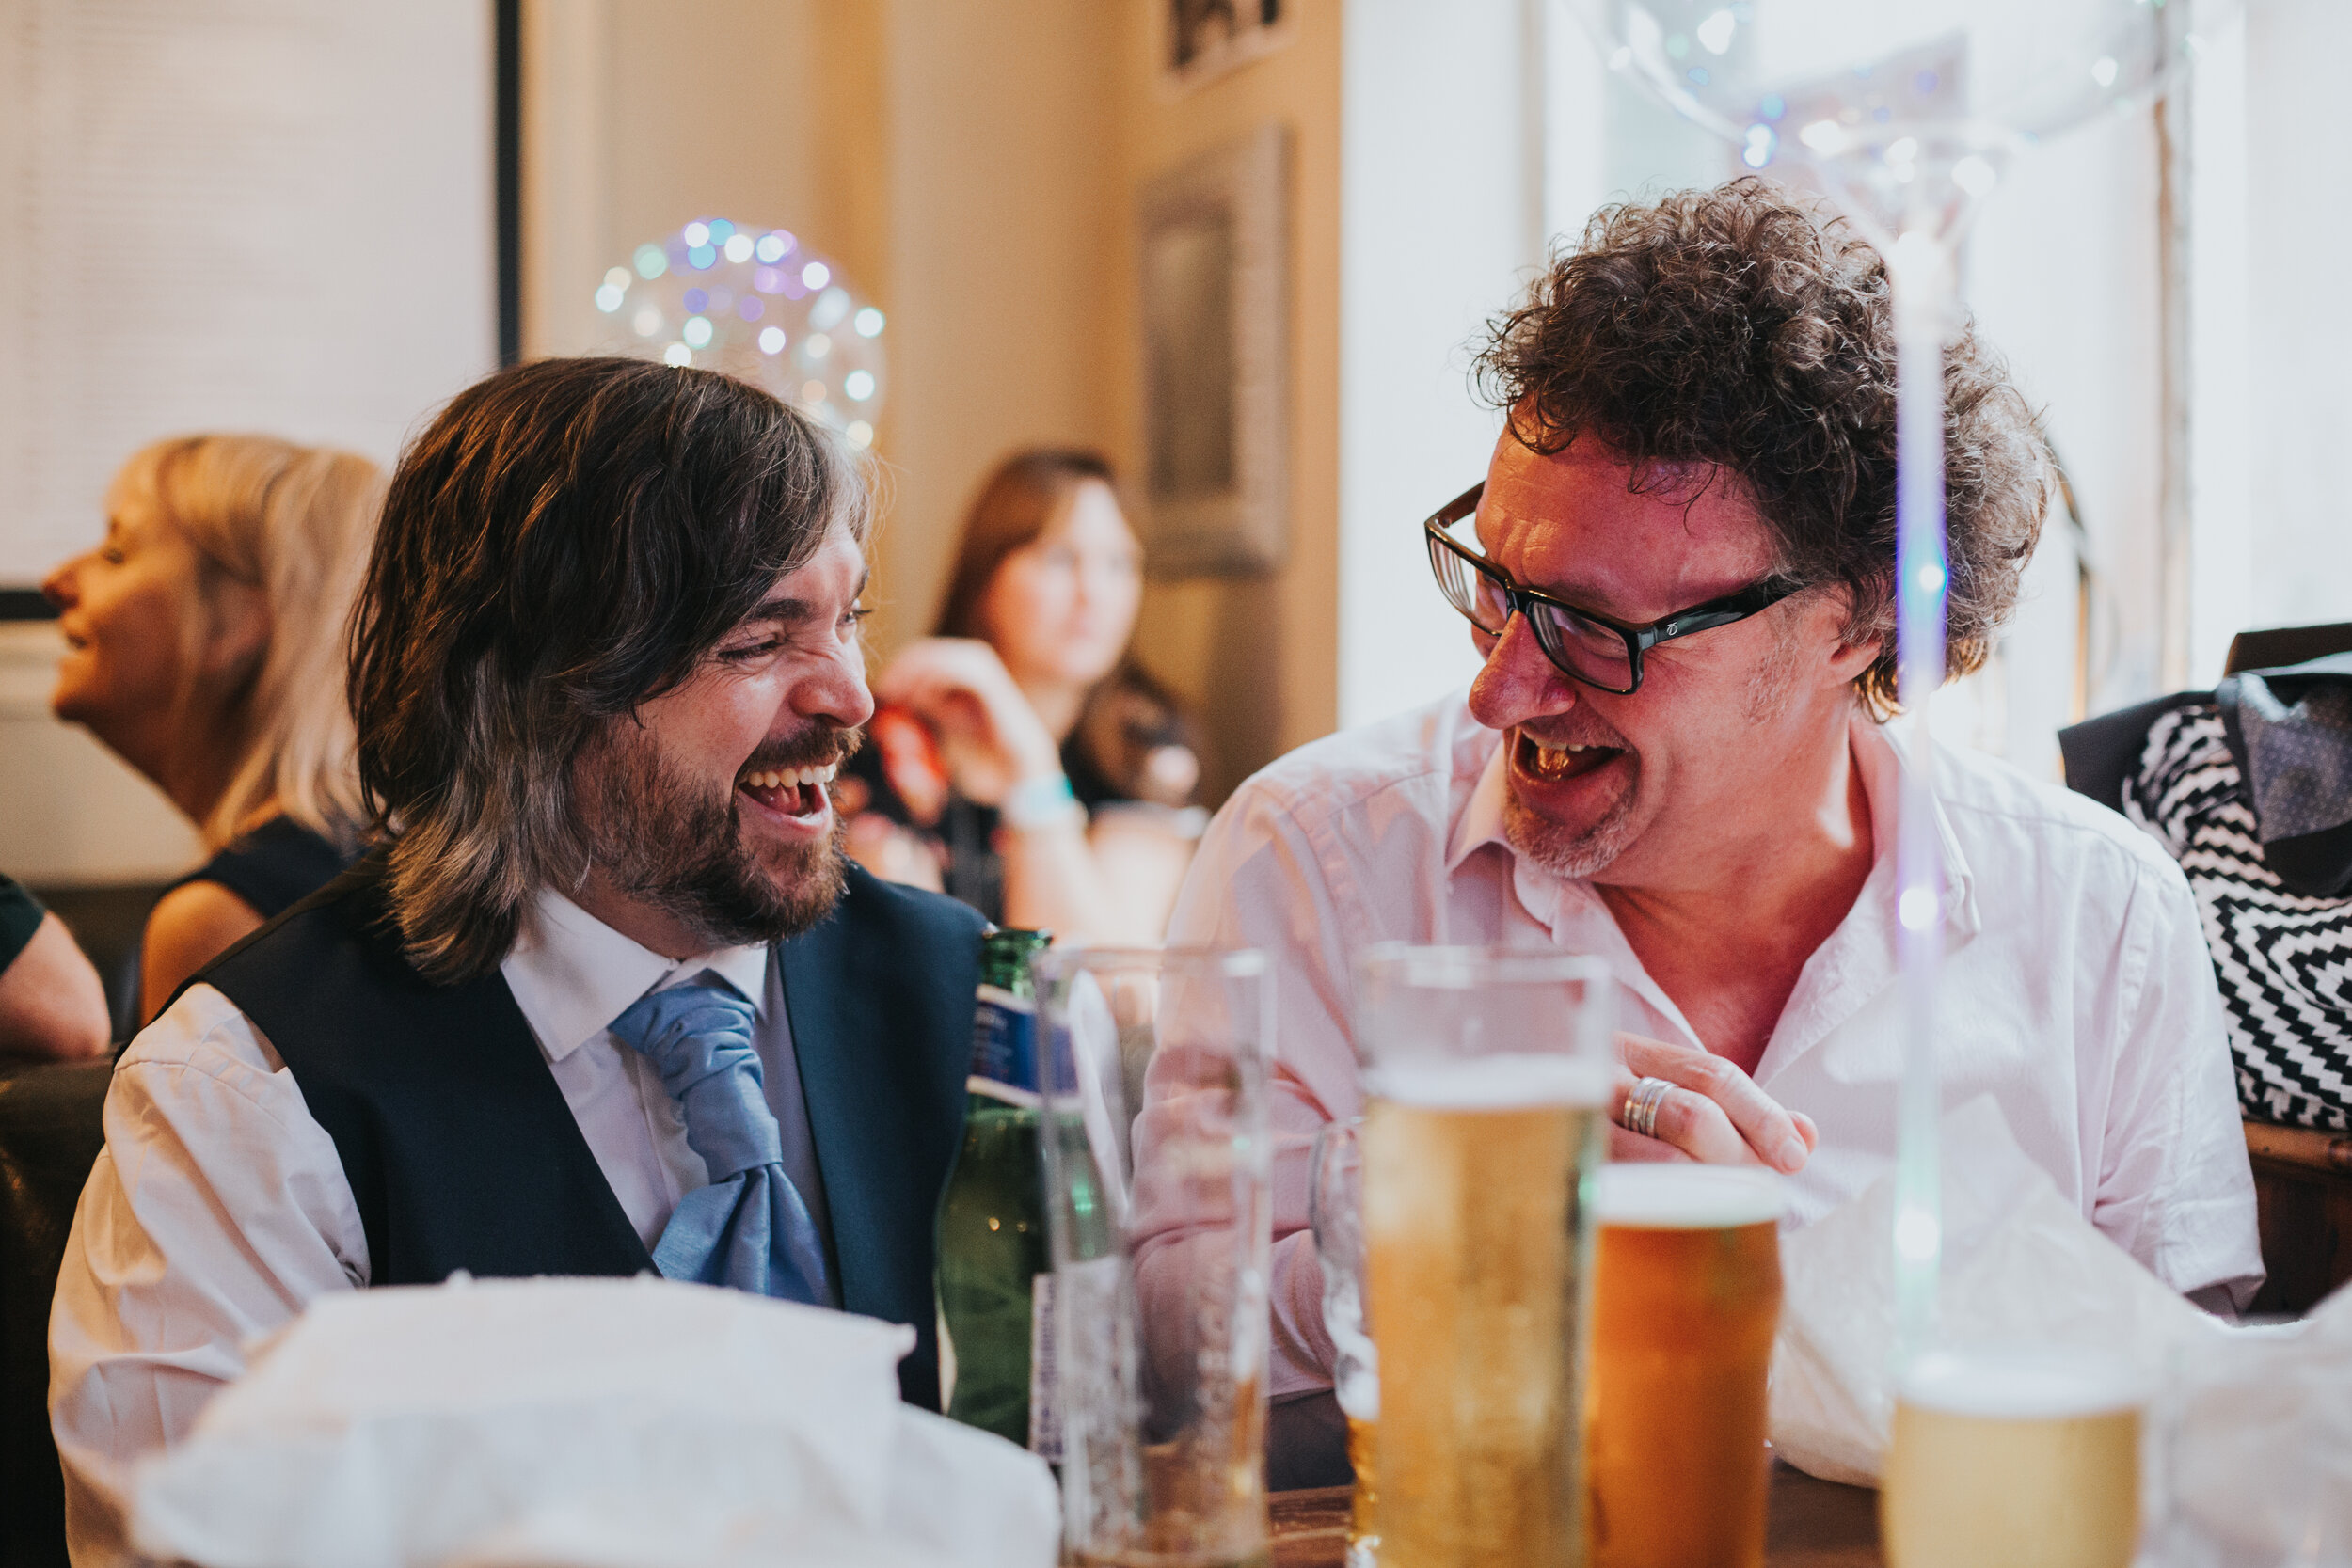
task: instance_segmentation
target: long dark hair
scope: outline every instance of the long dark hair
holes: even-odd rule
[[[1059,516],[1080,486],[1091,482],[1118,490],[1115,471],[1106,458],[1089,448],[1041,447],[1017,451],[1002,461],[983,483],[967,514],[933,635],[987,639],[982,609],[989,586],[1009,556],[1033,544]],[[1173,695],[1126,653],[1089,692],[1072,736],[1080,758],[1115,795],[1181,806],[1189,799],[1171,799],[1147,765],[1153,752],[1168,746],[1192,747],[1191,727]]]
[[[390,835],[389,895],[408,957],[428,978],[444,983],[485,974],[511,948],[526,901],[542,886],[575,886],[588,866],[573,800],[572,766],[603,725],[682,683],[707,651],[840,524],[863,540],[868,526],[867,486],[843,447],[804,416],[751,386],[713,372],[615,357],[541,360],[495,373],[459,394],[408,447],[394,475],[351,632],[350,705],[357,725],[360,781],[375,830]]]

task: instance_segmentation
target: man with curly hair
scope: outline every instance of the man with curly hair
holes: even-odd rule
[[[1603,957],[1615,973],[1629,1089],[1637,1075],[1669,1082],[1650,1137],[1615,1128],[1614,1157],[1761,1162],[1787,1173],[1794,1218],[1814,1220],[1892,1167],[1900,1057],[1893,825],[1909,756],[1881,725],[1894,705],[1895,368],[1886,269],[1866,243],[1772,185],[1753,179],[1605,211],[1494,327],[1477,364],[1483,392],[1508,416],[1485,479],[1425,526],[1436,585],[1464,616],[1484,663],[1467,695],[1305,747],[1246,783],[1209,830],[1172,920],[1170,941],[1264,948],[1278,970],[1276,1126],[1297,1134],[1361,1109],[1350,1029],[1356,955],[1376,942],[1525,945]],[[1947,1105],[1992,1092],[2020,1143],[2090,1221],[2173,1287],[2215,1307],[2244,1303],[2261,1275],[2251,1184],[2217,994],[2190,894],[2176,865],[2120,816],[1982,756],[1937,748],[1931,768],[1945,863],[1941,1047]],[[2050,484],[2037,420],[1986,344],[1964,329],[1946,354],[1950,675],[1974,670],[2012,604]],[[1317,1274],[1307,1241],[1304,1153],[1277,1164],[1276,1397],[1328,1386]]]

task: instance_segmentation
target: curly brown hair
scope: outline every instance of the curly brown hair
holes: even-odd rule
[[[1556,253],[1521,305],[1492,321],[1474,369],[1481,395],[1508,412],[1513,432],[1533,450],[1551,453],[1588,435],[1633,467],[1635,489],[1677,487],[1692,465],[1737,478],[1776,537],[1779,573],[1805,586],[1838,585],[1850,594],[1849,642],[1883,640],[1883,651],[1855,681],[1859,694],[1881,715],[1895,711],[1896,372],[1891,292],[1880,253],[1820,204],[1753,177],[1597,212],[1573,251]],[[1945,353],[1947,568],[1949,572],[1947,676],[1976,670],[2010,609],[2043,518],[2052,474],[2040,424],[1997,356],[1964,321]]]

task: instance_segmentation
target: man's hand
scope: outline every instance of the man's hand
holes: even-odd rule
[[[1611,1159],[1620,1161],[1691,1160],[1708,1164],[1762,1164],[1788,1175],[1802,1169],[1818,1142],[1818,1132],[1810,1117],[1785,1110],[1757,1088],[1746,1073],[1728,1061],[1707,1053],[1630,1035],[1617,1037],[1623,1058],[1610,1108],[1613,1119]],[[1627,1095],[1641,1077],[1661,1079],[1677,1086],[1666,1092],[1658,1106],[1653,1136],[1643,1136],[1622,1125]]]

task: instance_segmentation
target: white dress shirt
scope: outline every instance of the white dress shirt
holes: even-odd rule
[[[252,1022],[210,986],[195,985],[138,1036],[119,1060],[104,1106],[105,1147],[80,1198],[65,1254],[50,1327],[52,1422],[66,1480],[69,1546],[76,1565],[129,1560],[122,1536],[129,1465],[182,1438],[215,1390],[243,1370],[246,1344],[287,1323],[321,1293],[364,1287],[371,1275],[366,1235],[335,1143],[309,1113],[294,1076]],[[786,1166],[827,1235],[826,1211],[776,967],[767,946],[729,948],[675,963],[620,934],[559,895],[540,894],[501,971],[590,1148],[627,1216],[650,1250],[683,1195],[708,1183],[705,1164],[689,1147],[676,1104],[647,1060],[610,1034],[608,1024],[645,993],[714,972],[757,1006],[754,1043],[783,1136]]]
[[[2244,1302],[2261,1277],[2253,1193],[2218,994],[2193,899],[2179,867],[2121,816],[1979,754],[1936,749],[1934,783],[1946,867],[1939,1048],[1947,1106],[1992,1092],[2023,1147],[2097,1227],[2177,1290]],[[1317,1125],[1361,1111],[1352,1035],[1356,956],[1376,942],[1548,947],[1604,958],[1615,974],[1620,1029],[1701,1048],[1682,1012],[1648,974],[1591,883],[1561,877],[1510,849],[1502,829],[1507,778],[1500,734],[1476,723],[1459,695],[1401,718],[1310,744],[1250,779],[1216,817],[1191,866],[1169,927],[1170,943],[1257,947],[1271,957],[1277,1006],[1271,1120],[1276,1132],[1273,1393],[1327,1387],[1329,1356],[1307,1223],[1307,1144]],[[1872,815],[1876,862],[1851,911],[1804,966],[1754,1075],[1766,1093],[1817,1121],[1821,1146],[1789,1186],[1792,1223],[1809,1224],[1892,1167],[1902,1048],[1896,957],[1895,816],[1905,761],[1885,731],[1857,716],[1851,742]]]

